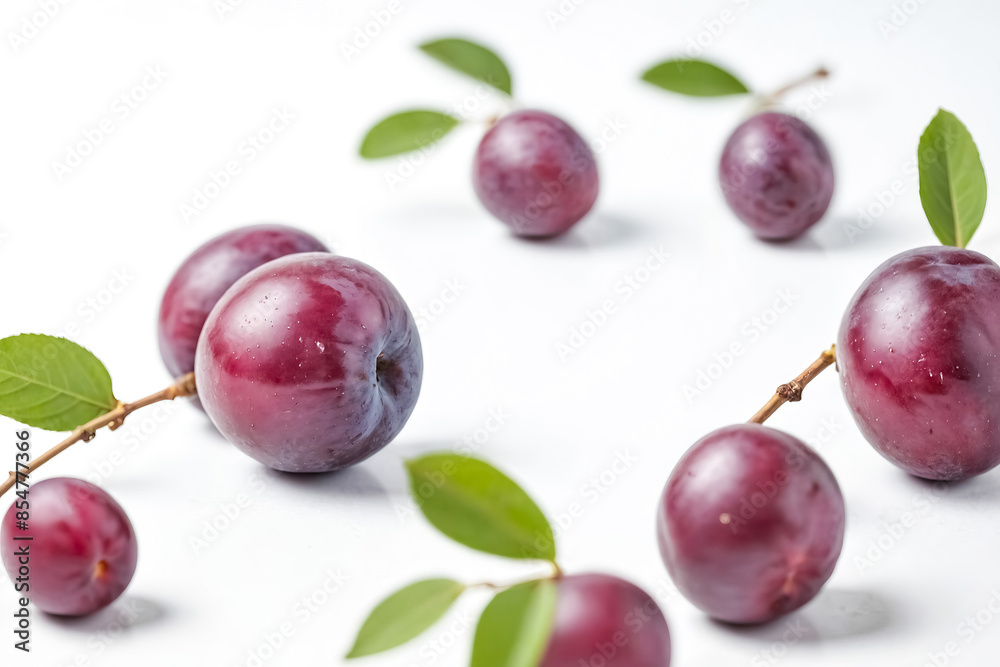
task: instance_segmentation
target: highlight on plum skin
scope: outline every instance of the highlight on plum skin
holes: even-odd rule
[[[845,509],[842,494],[830,469],[814,451],[789,434],[757,424],[740,424],[716,430],[695,443],[683,456],[670,476],[660,500],[657,528],[661,556],[676,586],[691,602],[717,620],[743,624],[768,622],[809,602],[831,576],[841,551],[845,528]]]
[[[27,531],[19,529],[16,503],[8,510],[0,527],[0,542],[4,567],[12,581],[17,580],[22,566],[16,553],[19,547],[30,544],[30,600],[41,610],[55,615],[78,616],[90,614],[107,606],[120,597],[131,581],[137,565],[137,543],[133,528],[123,509],[108,493],[86,481],[70,478],[51,478],[32,484],[28,496],[30,517]],[[29,542],[14,540],[25,535],[34,538]]]
[[[846,402],[863,435],[881,455],[912,475],[933,480],[959,481],[982,473],[1000,464],[1000,266],[980,253],[946,246],[913,249],[893,257],[876,269],[857,290],[844,315],[838,336],[837,351],[841,382]]]
[[[667,623],[658,605],[647,593],[633,584],[620,578],[603,574],[565,575],[557,581],[556,607],[552,633],[539,667],[579,667],[583,665],[601,665],[605,667],[668,667],[670,663],[671,643]]]
[[[180,266],[169,283],[162,298],[158,321],[158,338],[161,357],[172,377],[178,377],[192,371],[198,338],[210,311],[228,288],[249,271],[270,261],[289,254],[329,250],[322,242],[305,232],[288,226],[273,224],[262,224],[239,228],[213,238],[194,251]]]
[[[719,178],[725,200],[734,213],[760,238],[771,240],[788,240],[799,236],[821,219],[829,206],[834,191],[834,170],[829,152],[821,138],[806,123],[794,116],[775,112],[765,112],[752,117],[737,127],[725,145],[719,164]]]
[[[279,258],[248,273],[229,289],[211,312],[199,342],[195,362],[199,396],[209,417],[229,442],[270,468],[290,472],[325,472],[353,465],[383,448],[399,433],[411,414],[419,394],[423,369],[422,353],[416,322],[396,288],[383,276],[363,262],[327,253],[302,253]]]
[[[553,115],[538,110],[521,110],[501,117],[482,139],[475,156],[473,170],[474,189],[483,205],[496,217],[511,227],[515,234],[526,237],[551,237],[566,232],[591,209],[598,195],[599,181],[595,159],[588,145],[572,127]]]

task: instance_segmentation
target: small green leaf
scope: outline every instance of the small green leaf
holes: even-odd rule
[[[512,95],[511,76],[507,67],[498,55],[487,48],[463,39],[451,38],[428,42],[419,46],[422,51],[446,65],[486,83],[508,95]]]
[[[919,193],[924,210],[934,232],[942,244],[965,248],[982,221],[987,197],[987,186],[985,174],[976,145],[970,133],[958,118],[949,112],[940,108],[920,138],[918,150],[919,180]]]
[[[410,482],[411,492],[427,519],[439,530],[452,539],[471,548],[510,558],[554,561],[556,553],[553,532],[550,525],[535,503],[516,483],[492,466],[475,458],[453,454],[432,454],[406,462]]]
[[[429,110],[413,110],[392,115],[384,119],[371,128],[364,139],[360,148],[360,155],[367,159],[381,158],[411,152],[425,147],[439,140],[459,124],[460,120],[447,114]]]
[[[113,393],[110,375],[101,362],[88,350],[64,338],[35,334],[22,334],[0,339],[0,414],[33,427],[54,431],[69,431],[115,408],[118,403]]]
[[[701,60],[689,59],[673,59],[657,64],[645,72],[641,78],[647,82],[673,92],[696,97],[713,97],[749,93],[748,89],[737,77],[717,66]]]
[[[478,623],[474,639],[471,667],[536,667],[541,659],[551,634],[556,602],[556,585],[550,580],[540,580],[519,584],[497,594],[484,611]]]
[[[414,583],[389,596],[374,609],[363,625],[347,658],[354,658],[373,654],[397,647],[413,639],[432,626],[450,607],[465,590],[464,584],[448,579],[430,579]]]

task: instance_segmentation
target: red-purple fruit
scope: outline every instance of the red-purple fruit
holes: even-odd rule
[[[303,253],[279,258],[248,273],[230,288],[211,311],[198,344],[195,363],[199,395],[206,412],[223,435],[244,452],[273,469],[292,472],[323,472],[351,466],[381,449],[399,433],[415,406],[422,379],[422,354],[416,324],[401,296],[385,277],[360,261],[324,253]]]
[[[552,632],[540,667],[668,667],[670,663],[671,643],[667,623],[657,603],[640,588],[620,578],[602,574],[582,574],[562,577],[557,584],[557,600]]]
[[[492,214],[512,228],[516,235],[528,237],[546,237],[560,234],[568,230],[590,210],[596,200],[598,192],[598,173],[593,154],[587,144],[572,127],[553,115],[536,110],[522,110],[502,117],[484,136],[475,155],[473,174],[474,188],[481,202]]]
[[[916,249],[897,255],[878,267],[860,287],[844,314],[838,338],[837,357],[846,402],[862,433],[880,454],[913,475],[934,480],[962,480],[982,473],[1000,464],[1000,266],[975,251],[940,246]]]
[[[758,237],[773,240],[783,240],[797,237],[822,218],[830,203],[834,187],[834,172],[830,155],[823,141],[806,123],[791,115],[767,111],[752,117],[736,128],[725,146],[719,163],[719,178],[725,200],[738,218],[750,227]]]
[[[178,269],[168,285],[161,302],[158,324],[158,333],[160,352],[165,365],[172,376],[177,377],[192,371],[198,338],[211,309],[228,288],[249,271],[276,258],[295,253],[327,250],[326,246],[314,237],[300,230],[281,225],[268,224],[238,228],[212,239],[193,252]]]
[[[116,501],[102,489],[83,480],[68,478],[50,478],[31,485],[27,498],[28,510],[25,515],[14,503],[7,512],[0,527],[3,563],[9,577],[15,582],[27,580],[30,587],[24,594],[41,610],[57,615],[76,616],[93,613],[114,602],[128,586],[136,569],[137,557],[136,537],[129,519]],[[17,555],[24,547],[30,552],[27,557]],[[21,520],[27,524],[27,531],[19,528]],[[30,537],[30,541],[14,539]]]
[[[797,609],[813,598],[831,575],[841,551],[845,525],[845,509],[840,489],[830,469],[812,449],[788,434],[756,424],[742,424],[722,428],[702,438],[684,454],[670,476],[660,502],[657,528],[662,559],[679,590],[694,604],[716,619],[736,623],[761,623]]]

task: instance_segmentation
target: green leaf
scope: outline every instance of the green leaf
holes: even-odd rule
[[[748,89],[737,77],[717,66],[701,60],[689,59],[673,59],[657,64],[645,72],[641,78],[647,82],[673,92],[696,97],[713,97],[749,93]]]
[[[430,523],[447,536],[471,548],[508,558],[554,560],[556,554],[553,532],[547,520],[532,499],[513,481],[495,468],[480,460],[455,454],[432,454],[406,462],[412,495]]]
[[[976,145],[971,135],[959,119],[949,112],[940,108],[920,138],[918,150],[919,180],[919,193],[924,210],[934,232],[942,244],[965,248],[982,221],[987,197],[987,187],[985,174]]]
[[[114,409],[118,403],[113,393],[110,375],[101,362],[88,350],[64,338],[34,334],[22,334],[0,339],[0,414],[33,427],[54,431],[68,431]]]
[[[382,120],[370,129],[360,146],[360,155],[367,159],[381,158],[411,152],[425,147],[439,140],[459,124],[460,120],[447,114],[429,110],[413,110],[392,115]]]
[[[397,647],[415,638],[439,620],[466,588],[463,584],[449,579],[430,579],[414,583],[389,596],[374,609],[363,625],[347,658],[354,658],[373,654]]]
[[[550,580],[540,580],[516,585],[496,595],[484,611],[478,623],[474,639],[471,667],[536,667],[541,659],[551,634],[556,602],[556,585]]]
[[[482,81],[508,95],[512,95],[511,76],[507,67],[498,55],[487,48],[463,39],[451,38],[432,41],[418,46],[425,53],[452,68]]]

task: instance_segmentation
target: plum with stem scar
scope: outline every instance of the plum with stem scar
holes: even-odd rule
[[[359,261],[324,253],[303,253],[281,257],[250,272],[230,288],[212,310],[198,343],[195,362],[198,392],[205,410],[221,433],[241,450],[271,468],[291,472],[323,472],[351,466],[381,449],[399,433],[415,406],[423,371],[421,347],[415,321],[399,293],[383,275]]]
[[[30,600],[43,611],[57,615],[78,616],[93,613],[114,602],[128,586],[136,569],[137,557],[136,537],[129,519],[116,501],[99,487],[79,479],[51,478],[32,484],[29,495],[30,511],[22,512],[17,502],[9,509],[0,526],[3,565],[12,581],[30,581]],[[30,556],[18,555],[30,551]]]

